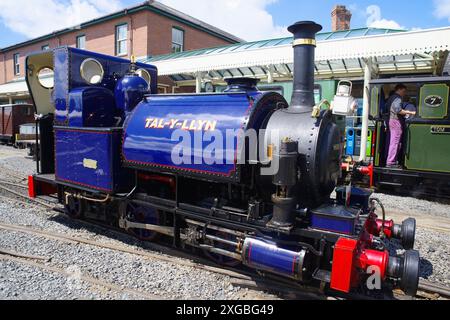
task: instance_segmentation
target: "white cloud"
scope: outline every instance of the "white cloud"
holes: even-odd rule
[[[78,25],[83,22],[119,10],[122,6],[120,0],[24,0],[0,0],[0,21],[9,29],[22,34],[30,38],[36,37],[61,29]]]
[[[379,6],[375,5],[369,5],[366,10],[367,22],[366,22],[368,27],[376,28],[397,29],[406,29],[403,27],[397,22],[393,20],[390,20],[382,18],[381,9]]]
[[[268,6],[279,1],[277,0],[183,0],[158,0],[161,2],[176,9],[231,33],[246,40],[258,40],[291,35],[287,31],[287,26],[282,26],[276,25],[271,14],[267,10]]]
[[[434,5],[435,7],[434,14],[437,18],[442,19],[448,19],[449,23],[450,21],[450,0],[434,0]]]

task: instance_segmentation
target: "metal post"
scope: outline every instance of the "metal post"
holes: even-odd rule
[[[196,74],[196,93],[201,93],[201,89],[202,83],[203,74],[200,72]]]
[[[372,60],[373,59],[369,58],[364,60],[364,86],[363,107],[361,140],[361,147],[359,161],[361,162],[366,160],[366,153],[368,136],[369,124],[369,110],[370,106],[369,93],[370,87],[369,89],[369,84],[372,78]]]
[[[268,84],[272,84],[274,81],[274,74],[273,76],[274,69],[272,65],[271,65],[267,67],[267,78],[268,76],[267,82]]]

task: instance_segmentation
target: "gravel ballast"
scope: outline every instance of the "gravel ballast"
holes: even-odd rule
[[[83,244],[73,244],[13,231],[0,230],[0,248],[22,254],[52,258],[46,265],[76,272],[130,289],[146,292],[164,299],[218,299],[223,300],[255,297],[263,299],[274,298],[274,296],[232,286],[228,276],[160,260],[140,257],[135,255]],[[91,286],[81,281],[81,287],[66,288],[70,282],[63,277],[56,275],[41,277],[49,272],[11,262],[5,262],[0,259],[0,299],[134,299],[140,297],[118,294],[113,292],[107,293],[97,290],[91,290]],[[125,243],[130,241],[130,237],[123,235],[125,242],[106,236],[84,229],[81,224],[63,217],[48,218],[45,211],[37,207],[33,208],[10,199],[0,197],[0,223],[27,226],[68,236],[72,236],[131,249],[139,249],[137,240],[135,245]],[[25,287],[20,280],[26,273],[28,281]],[[42,286],[49,292],[42,293]],[[20,289],[15,287],[21,285]]]

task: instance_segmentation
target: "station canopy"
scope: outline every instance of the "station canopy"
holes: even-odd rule
[[[371,59],[372,71],[376,75],[429,74],[441,75],[450,72],[449,48],[450,44],[450,27],[412,31],[370,28],[354,29],[346,31],[318,33],[315,68],[317,79],[346,78],[363,78],[365,62]],[[140,59],[141,62],[157,65],[160,76],[168,76],[179,85],[198,85],[199,81],[210,81],[214,83],[223,83],[224,78],[237,77],[249,77],[258,78],[267,82],[292,80],[293,60],[292,38],[279,38],[231,45],[207,49],[189,51]],[[24,80],[20,80],[0,85],[0,98],[27,95],[28,89]]]
[[[446,65],[448,69],[448,55],[450,43],[450,27],[445,28],[411,31],[371,28],[366,28],[324,33],[319,33],[317,37],[316,64],[315,62],[316,77],[324,79],[338,77],[344,78],[362,77],[364,73],[364,63],[370,58],[374,73],[379,75],[388,74],[442,74]],[[268,82],[292,79],[293,61],[292,37],[237,44],[208,49],[190,51],[146,58],[141,62],[157,65],[160,75],[169,77],[176,82],[190,84],[197,79],[208,80],[222,82],[224,78],[237,77],[254,77],[262,79],[268,79]]]

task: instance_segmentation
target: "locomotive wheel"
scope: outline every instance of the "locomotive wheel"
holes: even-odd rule
[[[66,212],[71,218],[76,219],[81,219],[83,216],[84,207],[83,205],[83,201],[82,199],[78,199],[72,196],[69,196],[67,200],[68,203],[65,206],[65,210]]]
[[[204,255],[216,263],[216,264],[225,266],[234,267],[238,266],[241,262],[230,257],[225,256],[207,251],[203,249]],[[210,240],[210,244],[214,247],[234,252],[236,248],[218,241]],[[236,240],[234,236],[228,233],[217,231],[210,230],[210,234],[224,239],[233,241]]]
[[[145,206],[141,206],[128,202],[124,204],[126,206],[125,210],[125,217],[129,220],[133,222],[139,223],[159,225],[161,218],[161,214],[158,210]],[[151,231],[149,230],[132,228],[127,231],[137,238],[143,241],[155,241],[160,235],[156,232]]]

